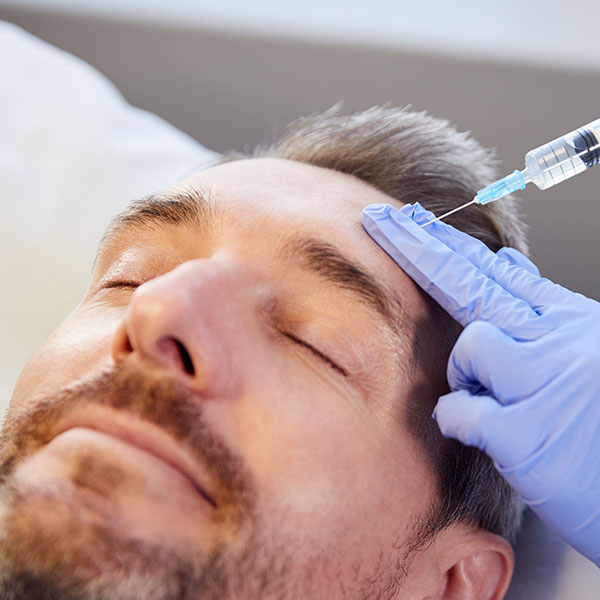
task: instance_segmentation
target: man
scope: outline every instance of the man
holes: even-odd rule
[[[438,397],[447,391],[444,365],[461,329],[370,241],[361,227],[361,211],[367,204],[419,202],[436,211],[461,203],[493,177],[488,154],[471,140],[426,115],[391,109],[375,109],[352,115],[324,114],[297,121],[277,140],[245,160],[228,159],[155,196],[136,202],[108,228],[86,297],[29,361],[15,388],[1,444],[0,597],[81,599],[304,598],[503,598],[514,566],[511,546],[520,520],[521,504],[484,454],[442,437],[430,415]],[[455,224],[486,242],[494,251],[507,244],[525,250],[524,232],[511,199],[488,208],[474,207],[455,217]]]

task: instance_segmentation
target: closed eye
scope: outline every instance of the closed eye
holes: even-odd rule
[[[333,369],[345,377],[349,376],[348,375],[347,371],[341,367],[327,356],[319,350],[303,340],[293,335],[288,333],[284,333],[285,336],[297,344],[309,350],[310,351],[324,362]]]
[[[341,367],[326,355],[315,347],[301,339],[289,333],[283,333],[287,338],[310,351],[330,367],[345,377],[349,376],[348,375],[347,371]],[[143,282],[140,282],[128,280],[113,280],[105,283],[100,287],[103,289],[135,289],[140,286]]]
[[[101,285],[102,290],[103,289],[128,288],[135,289],[140,286],[142,282],[131,281],[127,280],[115,280],[113,281],[109,281]]]

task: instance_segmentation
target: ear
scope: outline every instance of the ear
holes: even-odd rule
[[[500,600],[504,597],[510,583],[514,567],[514,553],[509,543],[498,535],[464,524],[456,524],[440,532],[434,543],[442,581],[439,600]]]

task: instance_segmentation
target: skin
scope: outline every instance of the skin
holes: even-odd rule
[[[419,367],[412,364],[410,343],[416,324],[428,319],[423,301],[414,284],[361,230],[361,209],[368,204],[392,199],[353,176],[277,158],[228,162],[193,176],[174,190],[204,190],[218,211],[210,226],[161,224],[124,233],[103,249],[86,297],[28,362],[15,388],[0,450],[3,480],[0,519],[0,554],[5,588],[55,586],[61,598],[101,598],[102,589],[112,598],[502,598],[512,575],[513,559],[509,545],[499,537],[464,523],[447,528],[417,552],[408,551],[419,524],[437,497],[431,465],[401,418],[414,386],[423,383]],[[383,283],[402,308],[400,331],[393,331],[362,301],[275,251],[285,236],[300,233],[326,239]],[[175,467],[153,450],[167,447],[177,455]],[[133,281],[142,285],[110,287],[114,282]],[[24,570],[37,575],[22,583]],[[181,345],[194,365],[191,372]]]

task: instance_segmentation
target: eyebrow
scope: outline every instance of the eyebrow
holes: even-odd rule
[[[339,248],[321,239],[314,237],[295,233],[282,239],[280,246],[283,257],[292,263],[347,292],[379,316],[392,331],[399,334],[405,319],[403,305],[380,281],[366,270],[360,263],[344,254]],[[190,226],[199,230],[214,227],[218,219],[222,214],[212,201],[209,194],[196,187],[189,187],[173,193],[151,195],[132,202],[127,209],[113,218],[100,242],[95,264],[104,248],[120,235],[130,230],[147,228],[162,224],[180,226]]]
[[[390,328],[397,332],[403,321],[404,312],[402,304],[387,290],[385,286],[369,273],[359,263],[345,255],[335,246],[321,239],[294,234],[288,238],[284,245],[284,255],[308,271],[314,273],[338,287],[353,294],[357,299],[379,315]]]
[[[111,240],[124,230],[149,227],[159,224],[176,225],[188,225],[199,227],[211,219],[213,211],[213,205],[208,195],[199,189],[190,187],[179,191],[166,194],[154,194],[132,201],[124,211],[116,215],[110,222],[100,242],[100,250]]]
[[[94,270],[100,257],[107,247],[124,233],[132,230],[149,228],[162,224],[180,226],[188,225],[199,230],[204,229],[210,224],[215,224],[217,220],[217,213],[209,195],[196,187],[188,187],[175,192],[152,194],[130,202],[126,209],[112,218],[99,243],[93,265]]]

